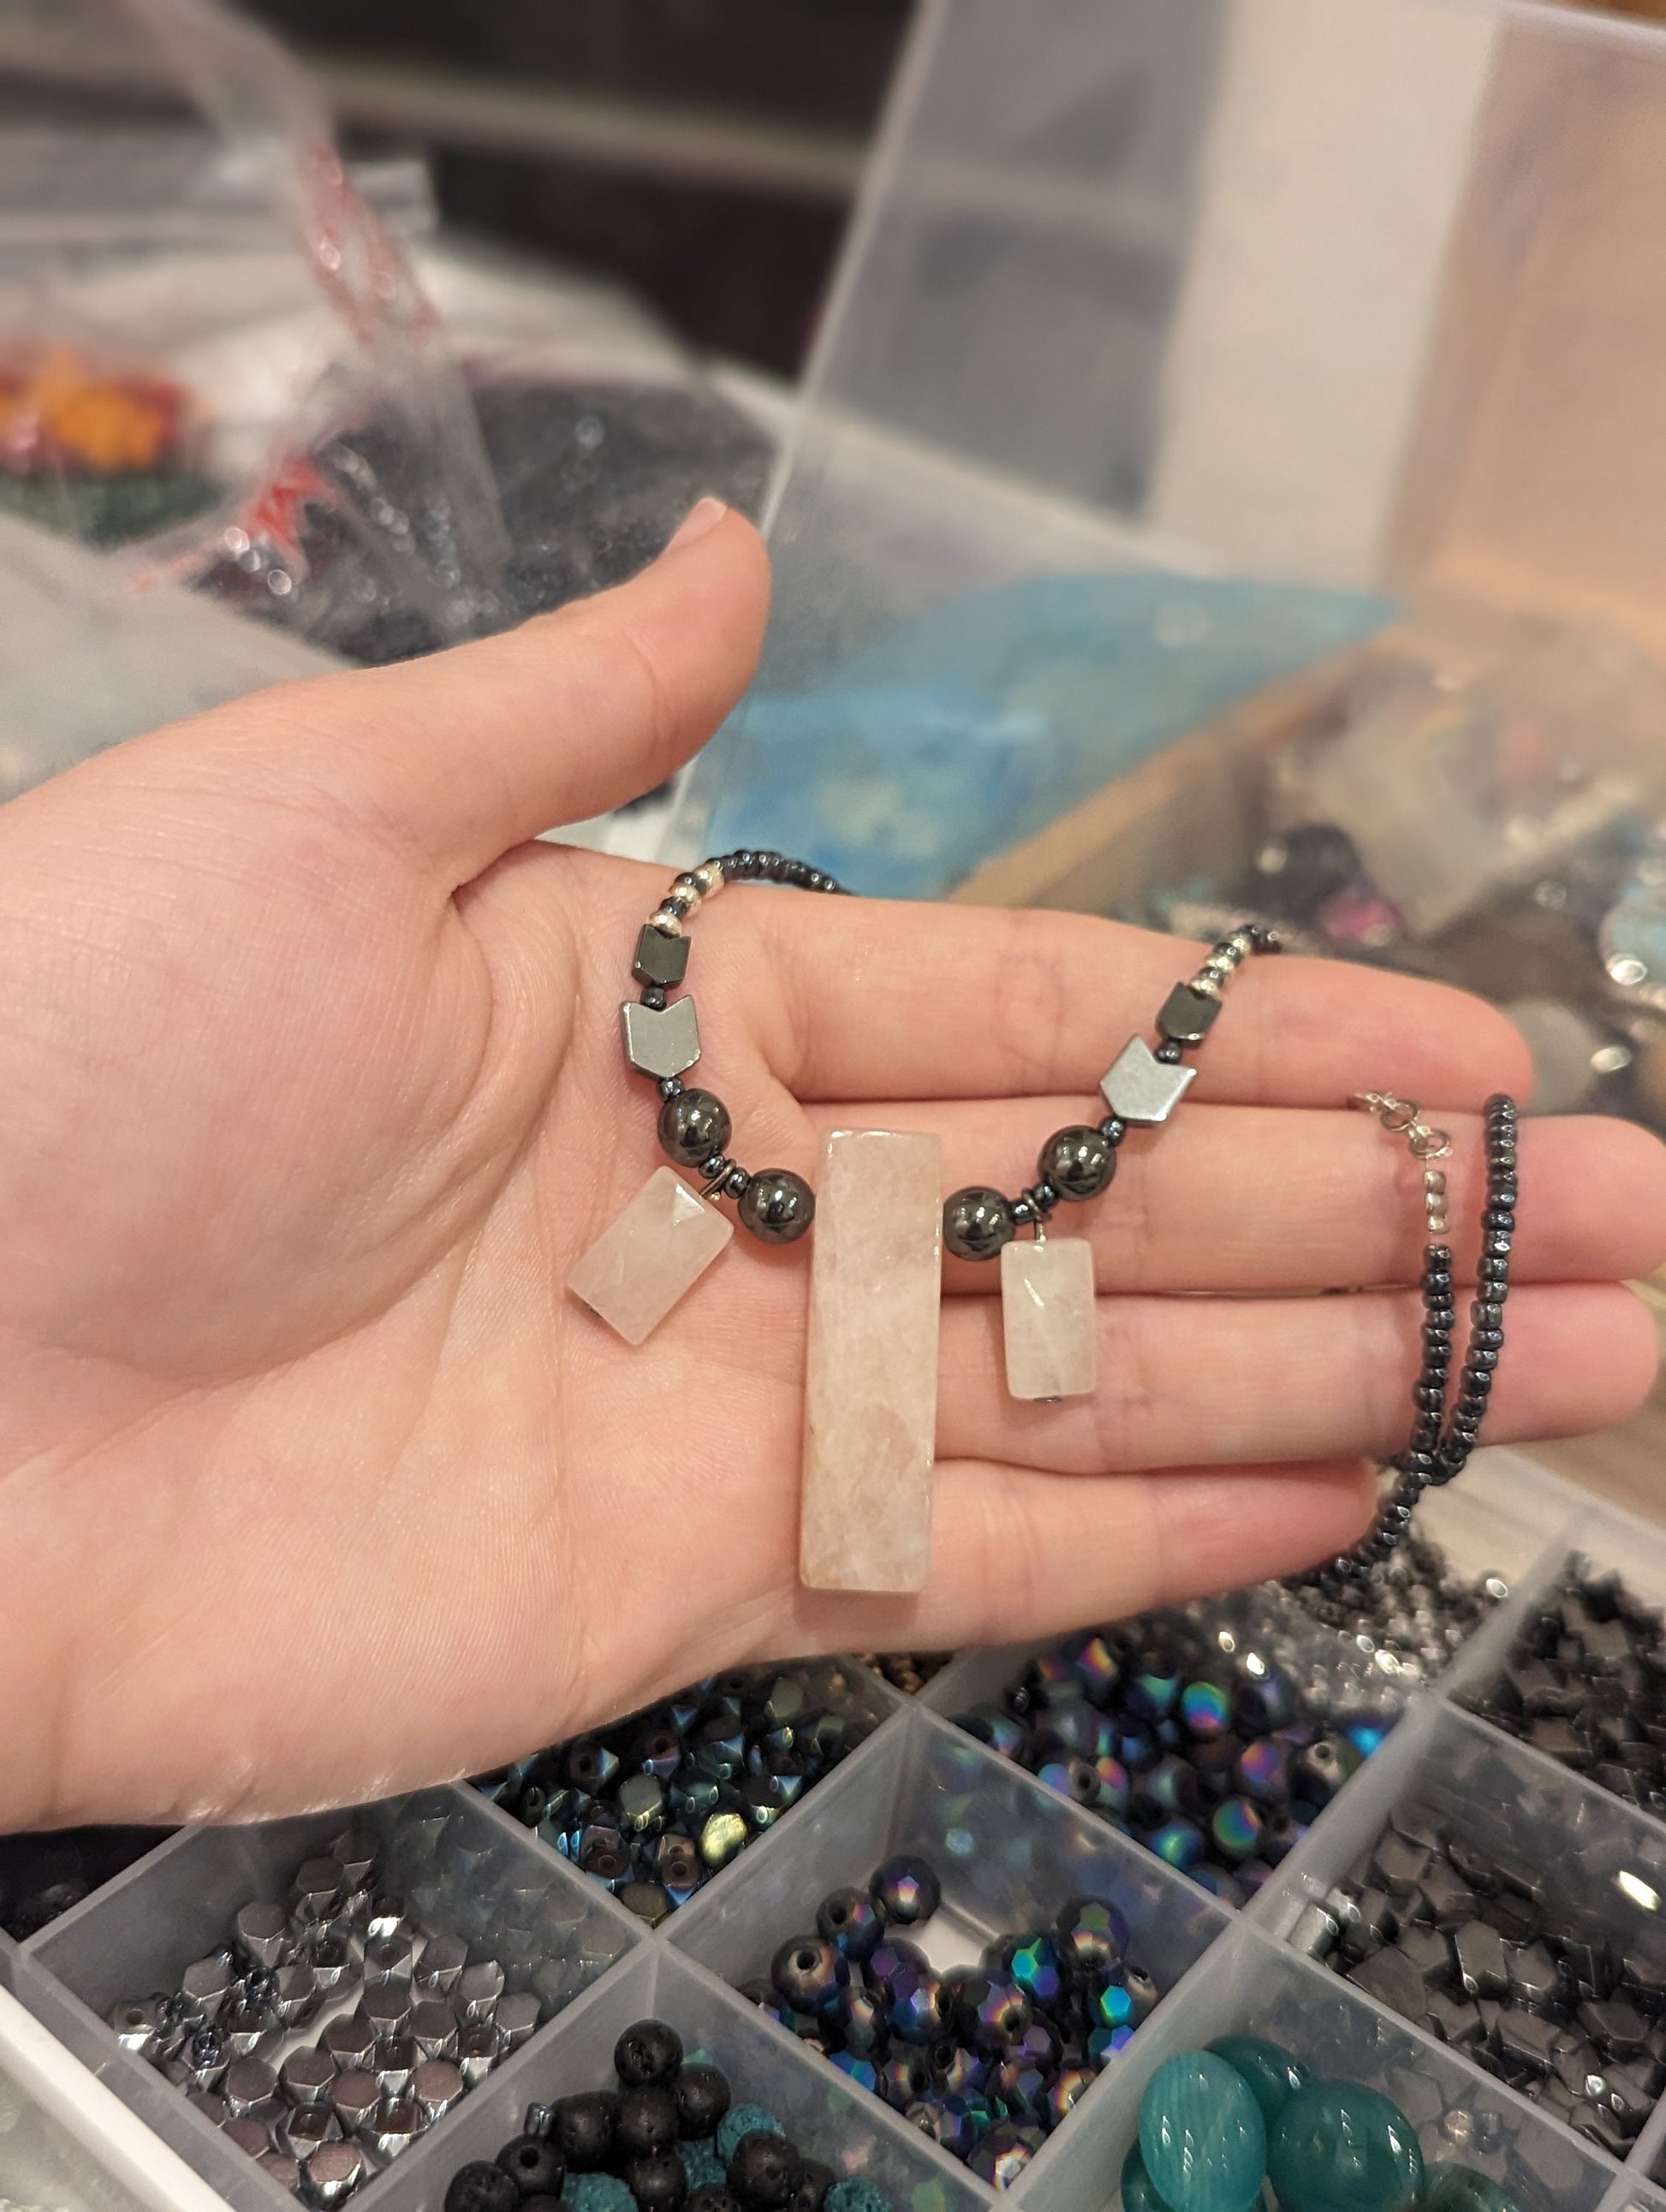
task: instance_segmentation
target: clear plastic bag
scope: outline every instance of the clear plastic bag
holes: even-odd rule
[[[0,61],[13,76],[85,78],[89,54],[115,79],[173,95],[185,117],[154,130],[70,127],[0,132],[0,484],[15,511],[100,544],[123,543],[137,582],[198,583],[323,645],[373,606],[392,631],[417,643],[446,644],[498,625],[508,547],[495,483],[465,377],[396,229],[357,188],[332,146],[323,111],[306,75],[267,34],[208,0],[16,0],[0,20]],[[299,342],[255,397],[235,390],[254,356],[248,329],[288,315],[303,326]],[[397,467],[339,443],[344,428],[370,420],[396,428]],[[408,173],[393,181],[392,212],[410,216],[422,199]],[[316,546],[350,545],[352,562],[319,563]]]

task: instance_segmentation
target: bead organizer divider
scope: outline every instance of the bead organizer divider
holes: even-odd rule
[[[575,1996],[635,1943],[641,1927],[595,1884],[566,1867],[471,1790],[447,1786],[356,1810],[248,1826],[182,1831],[19,1950],[18,1994],[116,2092],[241,2212],[294,2212],[295,2201],[144,2058],[116,2046],[106,2017],[119,2002],[176,1987],[182,1970],[228,1941],[236,1912],[252,1900],[283,1899],[298,1867],[350,1825],[374,1835],[383,1852],[382,1876],[429,1932],[456,1933],[470,1944],[470,1960],[509,1952],[508,1919],[521,1902],[532,1899],[559,1928],[524,1965],[530,1973],[566,1952]],[[355,2191],[350,2201],[375,2207],[401,2172],[436,2154],[444,2161],[447,2115],[398,2159]],[[316,2041],[329,2008],[269,2054],[274,2064],[293,2046]]]
[[[1457,1724],[1505,1752],[1560,1802],[1590,1791],[1560,1767],[1451,1705],[1463,1683],[1484,1681],[1499,1667],[1525,1610],[1578,1551],[1619,1569],[1643,1598],[1666,1592],[1666,1534],[1596,1505],[1518,1455],[1487,1453],[1428,1515],[1466,1573],[1499,1565],[1513,1590],[1435,1686],[1413,1693],[1404,1718],[1250,1905],[1233,1912],[984,1746],[948,1727],[976,1675],[997,1686],[1029,1653],[965,1654],[909,1702],[871,1679],[885,1718],[864,1743],[660,1927],[647,1930],[595,1881],[561,1867],[620,1943],[614,1966],[357,2197],[375,2212],[437,2212],[446,2178],[469,2155],[494,2153],[532,2097],[602,2080],[617,2028],[659,2009],[687,2031],[671,1990],[695,1990],[745,2034],[747,2094],[813,2117],[788,2122],[813,2149],[829,2139],[812,2115],[838,2113],[857,2146],[882,2143],[915,2179],[892,2192],[896,2212],[966,2211],[997,2199],[969,2170],[734,1992],[715,1971],[740,1894],[786,1897],[794,1915],[812,1914],[818,1899],[772,1866],[812,1868],[833,1830],[878,1832],[867,1801],[895,1802],[920,1743],[953,1745],[939,1838],[1083,1837],[1083,1848],[1126,1861],[1132,1956],[1148,1960],[1161,1946],[1164,1910],[1219,1932],[1037,2154],[1011,2193],[1019,2212],[1110,2212],[1143,2087],[1163,2057],[1256,2024],[1329,2069],[1418,2105],[1420,2077],[1505,2131],[1497,2150],[1463,2160],[1499,2176],[1512,2155],[1560,2178],[1569,2157],[1567,2191],[1529,2197],[1523,2212],[1666,2212],[1666,2195],[1646,2179],[1666,2119],[1657,2110],[1623,2166],[1439,2041],[1292,1949],[1280,1933],[1280,1908],[1310,1897],[1300,1876],[1329,1852],[1340,1869],[1381,1827],[1432,1729]],[[166,1970],[193,1949],[167,1926],[210,1883],[231,1909],[310,1847],[362,1817],[347,1812],[269,1830],[185,1831],[22,1947],[0,1940],[26,2002],[204,2172],[215,2153],[214,2184],[239,2212],[283,2212],[289,2198],[142,2061],[124,2051],[83,1995],[101,1942]],[[1007,1901],[976,1852],[941,1869],[950,1899],[939,1962],[997,1926]],[[557,1866],[553,1850],[477,1793],[461,1787],[423,1796],[474,1807],[492,1833],[546,1869]],[[1318,2039],[1304,2053],[1296,1996],[1317,2007]],[[1640,1834],[1666,1838],[1666,1823],[1619,1808]],[[1431,2155],[1449,2154],[1434,2121],[1419,2120]],[[132,1995],[152,1978],[142,1974],[109,1994]]]

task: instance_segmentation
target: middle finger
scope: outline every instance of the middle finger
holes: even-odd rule
[[[1097,1288],[1105,1291],[1204,1291],[1246,1293],[1415,1283],[1425,1240],[1420,1166],[1370,1117],[1356,1111],[1191,1105],[1161,1130],[1133,1129],[1121,1148],[1115,1181],[1096,1200],[1057,1207],[1049,1233],[1087,1237],[1094,1246]],[[1666,1180],[1657,1174],[1658,1139],[1633,1125],[1602,1116],[1523,1121],[1520,1131],[1521,1194],[1513,1269],[1517,1281],[1600,1281],[1647,1274],[1666,1252]],[[1035,1178],[1040,1145],[1054,1128],[1098,1117],[1092,1105],[1080,1096],[810,1109],[816,1126],[931,1130],[943,1137],[945,1194],[969,1184],[992,1184],[1013,1197]],[[1430,1110],[1453,1139],[1453,1156],[1441,1164],[1448,1174],[1450,1237],[1460,1269],[1473,1267],[1485,1178],[1479,1117]],[[945,1291],[993,1293],[1000,1288],[999,1264],[945,1261]]]

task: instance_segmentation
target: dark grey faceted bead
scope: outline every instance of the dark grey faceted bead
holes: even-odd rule
[[[1456,1930],[1452,1938],[1454,1958],[1457,1975],[1465,1994],[1473,1997],[1492,1997],[1503,1995],[1509,1988],[1508,1959],[1499,1932],[1481,1920],[1473,1920]]]
[[[727,1146],[731,1134],[731,1116],[721,1101],[714,1094],[700,1089],[686,1089],[662,1103],[658,1118],[658,1138],[666,1155],[681,1165],[693,1169]]]
[[[754,1174],[739,1201],[737,1216],[750,1233],[765,1243],[789,1243],[803,1237],[812,1225],[815,1209],[814,1194],[806,1180],[787,1170],[769,1169]]]
[[[686,973],[690,942],[685,936],[671,936],[645,923],[639,933],[632,969],[633,976],[642,984],[670,987],[681,983]]]
[[[1016,1225],[1012,1205],[1000,1192],[987,1187],[969,1187],[952,1194],[944,1207],[943,1234],[946,1249],[958,1257],[975,1261],[993,1259],[1012,1237]]]
[[[1054,1187],[1061,1200],[1079,1202],[1097,1196],[1109,1186],[1116,1170],[1116,1151],[1100,1130],[1093,1126],[1076,1125],[1057,1130],[1044,1142],[1037,1158],[1037,1173],[1042,1181]]]
[[[1220,1000],[1196,992],[1183,982],[1174,987],[1158,1014],[1158,1026],[1165,1037],[1184,1044],[1201,1045],[1220,1012]]]
[[[1349,1970],[1348,1979],[1395,2012],[1414,2021],[1422,2018],[1428,2004],[1428,1993],[1423,1978],[1413,1963],[1401,1950],[1391,1947],[1378,1950]]]

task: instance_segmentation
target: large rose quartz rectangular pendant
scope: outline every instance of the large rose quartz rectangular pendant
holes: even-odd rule
[[[1001,1285],[1006,1379],[1010,1395],[1023,1401],[1051,1401],[1091,1394],[1097,1382],[1097,1340],[1094,1268],[1091,1244],[1085,1238],[1049,1238],[1043,1243],[1013,1241],[1000,1250]]]
[[[678,1301],[727,1245],[733,1234],[733,1224],[695,1193],[667,1166],[656,1170],[629,1205],[581,1259],[569,1279],[568,1289],[633,1346],[641,1344]]]
[[[810,1291],[800,1559],[801,1580],[811,1588],[903,1593],[923,1588],[928,1567],[940,1301],[941,1146],[935,1135],[838,1130],[825,1139],[818,1182]]]

